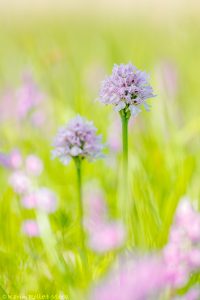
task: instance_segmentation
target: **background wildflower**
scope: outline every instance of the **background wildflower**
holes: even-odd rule
[[[0,153],[0,166],[4,167],[5,168],[10,168],[10,163],[9,156],[3,153]]]
[[[114,250],[119,248],[122,247],[125,241],[125,230],[123,225],[119,222],[108,222],[104,224],[103,223],[99,226],[92,230],[90,230],[90,234],[89,238],[88,245],[93,251],[100,253],[102,253]]]
[[[102,190],[100,189],[91,188],[85,195],[85,202],[87,210],[84,219],[84,225],[87,230],[88,234],[88,244],[89,248],[98,253],[103,253],[117,249],[123,246],[125,240],[126,234],[125,229],[122,223],[118,221],[109,221],[108,210]]]
[[[148,257],[136,258],[132,258],[121,260],[119,270],[113,270],[107,278],[98,286],[93,290],[91,298],[93,300],[131,300],[135,300],[152,299],[150,298],[156,299],[162,289],[166,286],[166,282],[165,273],[162,261],[157,257],[150,256]]]
[[[52,213],[56,211],[57,205],[57,200],[56,196],[50,189],[43,187],[38,189],[34,192],[30,193],[26,195],[22,198],[21,202],[24,207],[24,208],[31,209],[35,209],[40,210],[47,213]]]
[[[23,161],[22,156],[19,150],[17,149],[13,149],[15,150],[12,150],[9,156],[10,160],[10,164],[12,168],[17,169],[19,169],[22,165]]]
[[[70,162],[71,158],[79,157],[82,159],[94,160],[102,156],[102,151],[103,147],[102,143],[102,139],[100,135],[96,135],[97,130],[94,126],[92,122],[88,121],[82,117],[78,115],[73,119],[64,127],[59,130],[53,144],[54,150],[52,151],[53,157],[58,157],[62,163],[67,164]]]
[[[26,195],[21,199],[21,203],[24,208],[28,209],[32,209],[37,207],[37,201],[36,197],[34,193],[30,194],[32,193],[30,193]]]
[[[34,220],[28,220],[24,221],[22,225],[22,229],[24,233],[25,234],[30,237],[36,237],[40,235],[39,228],[37,222]]]
[[[22,171],[16,171],[12,173],[9,179],[9,183],[17,194],[24,194],[28,192],[31,188],[31,185],[32,187],[31,181],[26,174]]]
[[[188,197],[184,197],[180,202],[178,207],[174,218],[174,222],[171,228],[170,233],[169,241],[164,249],[163,254],[166,265],[166,269],[169,277],[171,281],[171,285],[178,287],[182,286],[186,284],[192,272],[194,272],[198,270],[200,266],[200,235],[199,231],[200,225],[200,214],[194,210]]]
[[[88,121],[82,117],[78,115],[73,119],[64,127],[59,130],[53,144],[54,150],[52,151],[53,157],[58,157],[62,163],[66,165],[73,158],[75,165],[77,173],[77,189],[78,193],[79,223],[79,230],[81,246],[81,250],[83,253],[84,258],[83,259],[84,264],[87,264],[87,258],[85,242],[84,223],[84,212],[82,190],[82,160],[86,159],[90,161],[102,157],[102,148],[103,150],[102,140],[101,136],[96,134],[97,129],[94,127],[93,123]]]
[[[36,208],[47,213],[52,213],[56,211],[57,205],[57,199],[55,194],[50,189],[43,187],[39,189],[35,192],[36,204]]]
[[[43,164],[41,160],[35,155],[30,155],[26,157],[26,163],[25,161],[26,166],[26,170],[28,174],[35,176],[39,176],[42,173],[43,169]]]

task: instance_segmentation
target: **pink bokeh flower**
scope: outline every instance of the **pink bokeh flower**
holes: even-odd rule
[[[98,227],[101,226],[102,222],[107,216],[107,208],[104,197],[103,191],[99,188],[90,188],[85,193],[84,197],[85,201],[84,205],[86,210],[84,222],[86,228],[89,232],[92,231]]]
[[[28,193],[30,190],[32,185],[30,180],[26,174],[22,171],[16,171],[12,173],[9,179],[9,183],[12,187],[13,189],[16,193],[21,195],[22,194]]]
[[[189,199],[185,197],[181,200],[179,205],[175,214],[174,222],[171,228],[169,237],[169,241],[163,251],[163,255],[166,266],[167,273],[170,280],[172,286],[179,287],[184,286],[187,282],[189,278],[191,273],[197,270],[200,266],[200,214],[194,210],[191,204]]]
[[[13,149],[15,150],[12,150],[9,156],[10,162],[10,164],[11,168],[15,169],[19,169],[22,165],[23,160],[22,157],[22,156],[19,150],[17,149]]]
[[[12,169],[19,169],[22,165],[22,157],[20,151],[17,149],[15,149],[11,151],[12,152],[7,154],[5,153],[0,153],[0,165],[4,166],[5,168]]]
[[[188,198],[185,198],[180,201],[175,214],[174,221],[169,234],[169,241],[162,251],[156,253],[149,256],[142,256],[130,258],[127,260],[118,259],[118,268],[113,270],[107,278],[92,291],[91,300],[136,300],[157,299],[168,290],[172,290],[173,296],[177,289],[184,287],[187,284],[191,274],[199,270],[200,266],[200,239],[197,233],[197,226],[200,216],[198,212],[194,210]],[[102,236],[97,230],[94,235],[97,250],[104,251],[101,247],[105,244],[111,242],[113,236],[102,231]],[[176,296],[172,299],[197,300],[200,296],[200,291],[199,287],[195,287],[183,296]]]
[[[36,204],[37,209],[38,209],[47,213],[52,213],[56,211],[57,205],[57,200],[56,196],[53,191],[49,190],[51,189],[45,188],[43,187],[38,190],[35,195],[36,199],[37,206]]]
[[[32,124],[36,127],[40,127],[45,123],[47,116],[46,117],[46,113],[43,108],[43,111],[42,109],[38,110],[40,109],[37,110],[31,114],[31,116],[30,120]]]
[[[122,247],[125,241],[126,235],[125,229],[122,223],[115,221],[110,221],[108,218],[108,213],[107,206],[105,202],[104,195],[101,189],[94,188],[88,191],[85,195],[85,206],[87,207],[87,211],[85,215],[84,222],[85,227],[88,233],[88,244],[89,248],[98,253],[103,253],[111,251]]]
[[[8,155],[0,152],[0,166],[4,167],[5,168],[10,168],[10,160]]]
[[[185,297],[185,300],[199,300],[200,298],[200,287],[198,286],[199,287],[193,287],[191,290],[190,289],[184,297]]]
[[[124,227],[121,223],[117,222],[108,223],[108,222],[104,224],[103,224],[91,232],[90,235],[88,245],[92,250],[99,253],[103,253],[117,249],[123,246],[123,245],[125,241],[125,231]]]
[[[146,257],[140,257],[132,258],[121,260],[117,270],[115,268],[105,280],[92,291],[91,296],[91,300],[139,300],[154,299],[158,299],[158,295],[161,291],[166,285],[166,281],[164,268],[162,260],[158,257],[152,256]]]
[[[52,213],[56,211],[57,205],[57,200],[56,196],[50,189],[46,188],[43,187],[34,192],[28,194],[23,197],[21,202],[24,207],[28,209],[37,209],[47,213]]]
[[[32,155],[27,156],[25,164],[26,164],[26,170],[29,175],[37,176],[41,175],[41,174],[43,170],[43,163],[40,158],[35,155],[32,154]]]
[[[21,199],[21,203],[24,208],[28,209],[32,209],[37,207],[37,201],[36,197],[34,193],[30,193],[26,195]]]
[[[46,108],[44,105],[44,101],[46,97],[40,89],[34,80],[31,72],[26,72],[22,74],[22,83],[16,88],[12,87],[3,92],[1,96],[0,103],[0,121],[4,122],[6,121],[13,122],[20,122],[26,120],[30,120],[33,126],[39,126],[43,125],[46,115]]]
[[[39,227],[36,221],[29,219],[31,220],[27,220],[23,222],[22,226],[22,230],[24,233],[25,234],[30,237],[36,237],[40,235]]]
[[[33,80],[31,74],[26,72],[23,76],[23,84],[16,90],[15,95],[16,99],[17,107],[16,106],[17,114],[20,119],[24,119],[31,110],[35,109],[41,102],[43,100],[44,96],[38,88],[36,84]]]

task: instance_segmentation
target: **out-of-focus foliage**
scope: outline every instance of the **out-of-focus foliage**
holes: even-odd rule
[[[102,277],[115,258],[116,251],[101,256],[89,250],[89,266],[87,272],[82,269],[81,258],[79,251],[79,234],[77,228],[77,200],[76,175],[73,163],[66,167],[51,159],[51,144],[58,127],[66,122],[78,113],[93,121],[104,141],[110,143],[111,136],[121,139],[119,126],[113,127],[119,117],[110,107],[104,107],[96,101],[100,84],[106,73],[110,73],[114,63],[130,62],[151,74],[151,82],[157,96],[152,102],[152,109],[150,113],[142,112],[130,126],[129,135],[129,169],[132,205],[131,215],[132,227],[129,250],[149,251],[162,248],[167,240],[175,209],[181,196],[187,194],[196,199],[200,199],[199,175],[200,171],[200,133],[199,100],[200,41],[199,37],[200,23],[194,19],[184,19],[173,26],[167,23],[158,24],[137,18],[121,22],[90,19],[80,19],[76,16],[72,18],[27,22],[15,22],[11,25],[1,23],[0,33],[0,151],[6,153],[15,148],[19,149],[25,157],[30,154],[36,154],[44,162],[44,171],[37,179],[36,186],[46,186],[54,191],[58,198],[57,211],[49,216],[26,210],[21,206],[19,197],[15,195],[8,183],[10,171],[0,166],[0,292],[12,295],[28,294],[69,295],[70,299],[82,299],[82,290],[86,291],[92,281]],[[84,162],[84,184],[95,179],[104,192],[111,219],[118,219],[122,217],[119,212],[121,172],[121,153],[111,148],[107,152],[106,159],[92,163]],[[44,121],[37,127],[32,121],[32,111],[23,119],[13,117],[12,111],[16,102],[14,95],[22,84],[23,73],[29,72],[44,96],[44,100],[38,110],[45,113]],[[20,230],[23,220],[34,218],[44,223],[48,233],[43,236],[30,239]],[[11,91],[11,102],[5,101],[5,94]],[[199,202],[194,203],[199,209]]]

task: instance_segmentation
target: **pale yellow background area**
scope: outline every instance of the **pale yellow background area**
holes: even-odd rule
[[[0,12],[1,18],[11,14],[19,15],[24,14],[42,15],[55,14],[75,14],[110,15],[115,16],[115,15],[123,17],[128,15],[133,16],[137,14],[146,14],[153,19],[154,18],[161,18],[165,17],[167,18],[187,14],[195,14],[200,16],[200,0],[0,0]]]

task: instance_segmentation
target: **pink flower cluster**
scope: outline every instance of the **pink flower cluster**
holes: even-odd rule
[[[158,254],[148,256],[130,257],[122,260],[118,266],[118,270],[114,269],[106,279],[92,290],[91,295],[91,300],[135,300],[158,299],[160,295],[167,290],[171,290],[173,295],[177,289],[184,286],[187,283],[192,272],[199,270],[200,266],[200,214],[193,209],[188,199],[184,198],[181,202],[176,211],[174,223],[171,229],[169,242],[165,248]],[[174,300],[178,299],[191,300],[198,300],[200,296],[200,287],[193,287],[183,296],[174,296]]]
[[[97,189],[92,189],[86,196],[87,203],[88,209],[88,213],[86,217],[84,223],[89,235],[88,246],[94,251],[98,253],[103,253],[117,249],[123,246],[125,239],[125,231],[124,227],[121,222],[115,221],[109,221],[107,215],[107,207],[105,203],[103,194],[101,190]]]
[[[183,198],[178,207],[172,227],[170,233],[169,241],[163,251],[164,260],[167,267],[166,267],[171,284],[175,287],[180,287],[187,283],[191,272],[194,272],[200,268],[200,214],[194,210],[190,203],[189,199]]]
[[[0,155],[0,165],[1,165],[6,168],[11,169],[15,169],[19,168],[22,164],[22,158],[20,152],[16,149],[15,149],[10,152],[12,153],[6,154],[1,152]]]
[[[37,85],[34,81],[30,73],[26,72],[22,78],[22,84],[16,89],[12,88],[5,92],[1,98],[0,105],[0,109],[1,115],[0,113],[1,120],[17,120],[21,121],[29,117],[33,125],[38,126],[42,125],[45,119],[45,111],[41,112],[42,103],[45,97],[43,93],[40,90]]]
[[[34,178],[40,176],[43,170],[43,164],[41,160],[35,155],[28,155],[24,161],[19,151],[15,150],[11,152],[11,154],[7,156],[9,163],[12,172],[9,179],[9,183],[12,187],[16,194],[20,195],[22,206],[26,209],[33,209],[47,213],[47,214],[55,212],[57,205],[57,200],[56,196],[53,191],[45,187],[39,188],[34,186]],[[25,220],[22,225],[22,229],[24,233],[30,237],[39,236],[39,226],[35,220]]]
[[[129,110],[132,115],[135,116],[141,111],[140,109],[141,105],[144,105],[145,109],[149,111],[149,106],[146,102],[147,99],[154,97],[153,91],[148,81],[148,77],[146,73],[139,70],[134,66],[130,63],[126,65],[123,64],[119,65],[114,65],[112,72],[112,74],[105,79],[102,84],[100,91],[99,101],[105,104],[111,104],[115,106],[115,111],[120,111],[124,109]]]
[[[158,299],[158,295],[161,291],[166,285],[166,277],[164,269],[162,260],[155,256],[147,256],[149,257],[125,258],[121,259],[119,267],[117,270],[115,269],[109,274],[108,278],[104,281],[92,291],[91,296],[91,300],[137,300]]]
[[[11,177],[10,175],[9,182],[13,189],[17,194],[22,195],[28,193],[33,187],[32,188],[32,183],[31,176],[36,177],[40,175],[42,173],[43,169],[43,164],[42,162],[37,156],[33,155],[28,155],[25,160],[24,162],[19,151],[17,150],[13,150],[8,157],[9,165],[12,170]]]
[[[64,127],[59,130],[57,135],[54,141],[53,145],[55,149],[52,152],[53,158],[58,157],[62,163],[66,165],[70,162],[71,158],[78,157],[82,158],[82,159],[86,158],[90,160],[96,159],[102,156],[102,151],[103,147],[102,142],[102,137],[96,134],[97,129],[94,127],[93,122],[88,121],[82,117],[78,115],[73,119]]]
[[[34,192],[28,194],[23,197],[21,202],[23,206],[27,209],[37,209],[41,211],[43,211],[47,213],[52,213],[56,211],[56,198],[55,194],[49,189],[44,187],[39,189]]]
[[[27,115],[29,113],[36,108],[40,104],[44,97],[44,96],[39,90],[37,86],[33,80],[31,75],[27,73],[23,75],[23,85],[17,89],[15,93],[17,101],[17,113],[20,119],[24,119]]]

